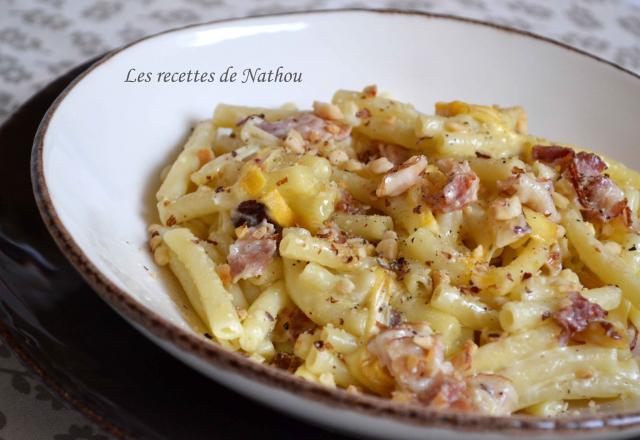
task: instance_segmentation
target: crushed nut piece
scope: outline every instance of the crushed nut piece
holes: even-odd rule
[[[344,119],[344,115],[339,107],[333,104],[316,101],[314,101],[313,106],[314,113],[318,116],[324,119],[331,120],[340,120]]]

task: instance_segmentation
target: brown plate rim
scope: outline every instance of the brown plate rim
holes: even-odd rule
[[[155,336],[219,368],[233,371],[248,379],[338,408],[357,411],[371,417],[384,417],[425,428],[449,429],[459,431],[498,431],[502,433],[523,433],[535,435],[584,432],[631,430],[640,426],[640,411],[614,414],[569,416],[550,418],[518,415],[506,416],[492,416],[436,411],[415,405],[402,405],[379,397],[353,394],[341,389],[333,389],[309,382],[274,368],[256,363],[237,353],[232,352],[185,331],[137,301],[115,285],[96,268],[82,251],[61,221],[53,205],[44,176],[43,167],[44,137],[54,113],[71,90],[88,74],[115,55],[150,38],[195,27],[263,18],[273,18],[300,15],[340,13],[395,14],[419,16],[429,19],[449,20],[487,27],[542,41],[582,55],[615,68],[639,80],[638,75],[614,63],[552,39],[528,32],[478,20],[450,15],[392,9],[349,8],[291,12],[208,21],[163,31],[137,40],[109,53],[74,79],[56,99],[43,118],[34,141],[31,160],[31,174],[35,198],[46,227],[63,253],[100,297],[129,320],[134,322]]]

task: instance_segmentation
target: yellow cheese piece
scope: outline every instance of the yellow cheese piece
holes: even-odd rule
[[[277,189],[274,189],[266,194],[260,201],[267,207],[270,218],[277,222],[281,227],[289,227],[295,225],[295,214]]]

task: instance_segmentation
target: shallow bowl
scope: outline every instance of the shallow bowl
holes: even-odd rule
[[[640,405],[631,403],[592,414],[546,419],[525,416],[497,417],[437,412],[319,386],[229,352],[207,341],[190,323],[171,277],[156,268],[146,246],[146,225],[155,221],[154,196],[161,168],[174,158],[192,123],[210,117],[217,103],[276,106],[289,101],[308,108],[313,100],[328,100],[338,88],[359,89],[372,83],[429,113],[435,101],[459,99],[470,102],[525,106],[529,115],[531,132],[553,139],[581,144],[633,165],[638,164],[637,118],[640,113],[640,83],[637,76],[580,51],[528,34],[459,18],[415,13],[352,10],[281,15],[208,23],[167,32],[144,39],[109,54],[71,84],[49,110],[36,137],[32,159],[34,189],[44,220],[62,250],[108,304],[157,344],[202,373],[250,397],[316,423],[367,436],[394,438],[497,438],[516,433],[523,438],[574,436],[579,433],[587,438],[627,437],[640,432]],[[246,72],[275,71],[301,74],[301,81],[256,81]],[[214,72],[214,82],[179,82],[179,72]]]

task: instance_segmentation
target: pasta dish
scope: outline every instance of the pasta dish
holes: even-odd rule
[[[330,103],[314,101],[312,110],[298,110],[293,104],[271,109],[218,104],[212,119],[197,123],[176,160],[164,170],[156,201],[160,222],[149,227],[150,246],[157,264],[170,267],[207,331],[205,336],[226,348],[316,383],[438,409],[505,416],[517,412],[546,416],[562,414],[577,405],[640,395],[640,372],[635,350],[640,319],[640,242],[639,227],[640,175],[619,163],[577,147],[547,141],[527,133],[527,116],[522,108],[475,105],[457,101],[436,103],[434,115],[421,113],[411,105],[391,99],[371,85],[360,92],[339,90]]]

